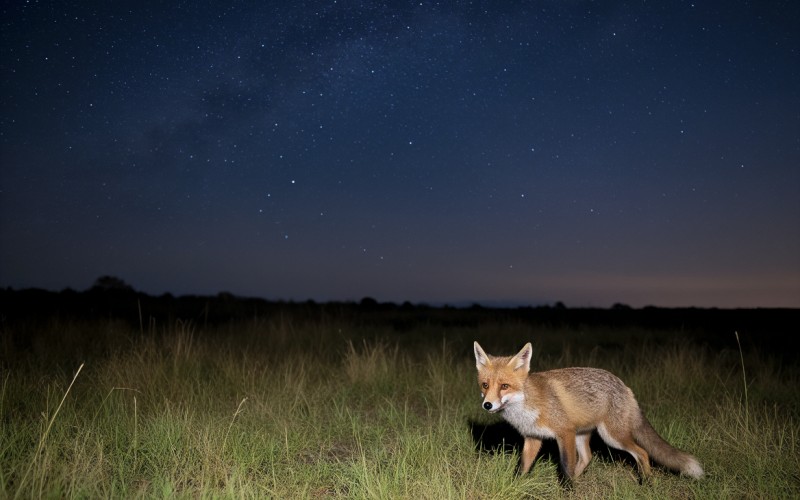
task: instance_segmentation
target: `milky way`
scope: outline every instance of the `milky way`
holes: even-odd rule
[[[100,275],[118,276],[145,293],[208,294],[220,292],[287,300],[377,300],[439,303],[536,304],[560,301],[577,306],[633,305],[747,307],[800,305],[800,9],[795,2],[565,2],[387,3],[323,2],[136,2],[17,2],[3,7],[0,211],[0,286],[85,289]]]

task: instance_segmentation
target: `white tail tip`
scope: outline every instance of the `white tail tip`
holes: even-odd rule
[[[682,472],[686,475],[695,479],[699,479],[703,477],[704,473],[703,469],[699,462],[696,459],[692,458],[687,462],[683,468]]]

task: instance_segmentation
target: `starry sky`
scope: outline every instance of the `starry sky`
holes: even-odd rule
[[[14,0],[3,4],[0,70],[0,287],[84,290],[103,274],[119,277],[138,290],[153,294],[232,294],[280,300],[350,300],[501,305],[564,303],[571,306],[800,307],[800,4],[793,1],[675,1],[387,2],[369,1],[139,2]]]

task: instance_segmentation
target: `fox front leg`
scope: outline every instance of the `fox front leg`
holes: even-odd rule
[[[575,477],[579,477],[589,463],[592,457],[590,446],[590,434],[584,433],[576,436],[578,460],[575,472]]]
[[[522,453],[520,471],[520,475],[528,473],[542,445],[542,440],[534,437],[525,437]]]
[[[571,481],[576,477],[577,449],[576,434],[572,432],[568,432],[556,437],[560,455],[560,460],[562,469],[567,479]]]

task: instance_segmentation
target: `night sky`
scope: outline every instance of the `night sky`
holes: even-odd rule
[[[793,1],[602,2],[555,0],[532,2],[356,2],[345,1],[227,2],[5,1],[2,12],[0,145],[0,287],[85,290],[101,275],[117,276],[138,290],[153,294],[230,294],[285,300],[348,300],[503,305],[563,303],[572,306],[800,307],[800,3]]]

